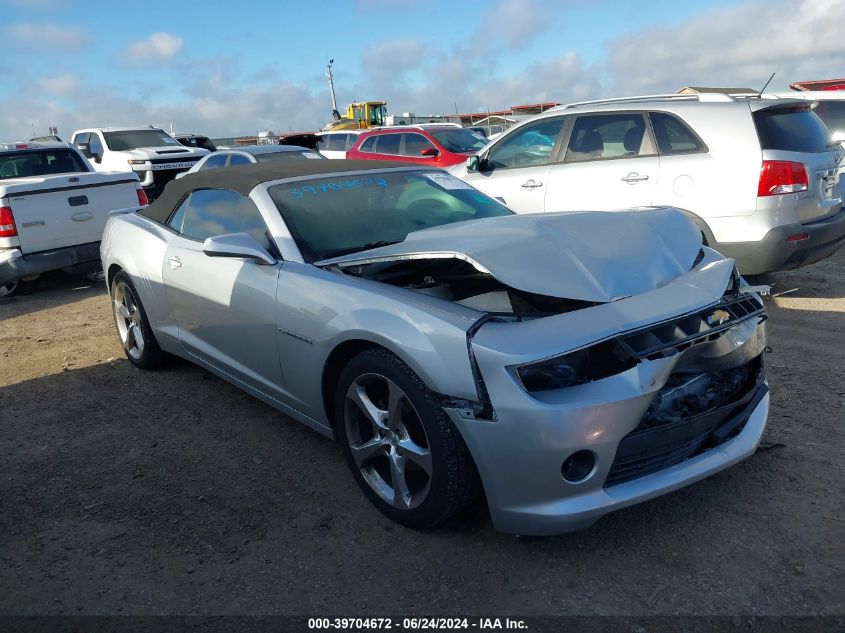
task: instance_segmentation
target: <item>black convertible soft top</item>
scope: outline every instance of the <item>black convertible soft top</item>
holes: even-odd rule
[[[159,198],[137,213],[160,223],[166,223],[177,204],[191,191],[210,188],[227,189],[247,195],[259,184],[281,179],[312,176],[316,177],[346,172],[383,170],[388,168],[405,167],[428,167],[407,162],[372,160],[306,160],[290,161],[274,163],[259,163],[199,171],[169,182]]]

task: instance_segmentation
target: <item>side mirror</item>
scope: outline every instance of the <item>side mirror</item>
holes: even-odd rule
[[[76,145],[77,149],[87,158],[92,160],[93,156],[91,153],[89,144],[82,143]]]
[[[276,260],[249,234],[242,232],[238,233],[226,234],[207,238],[203,244],[203,252],[210,257],[229,257],[249,259],[269,265],[275,264]]]
[[[473,155],[468,158],[466,162],[466,167],[467,171],[472,172],[478,172],[480,165],[480,160],[477,155]]]
[[[428,157],[433,157],[438,156],[440,152],[436,148],[431,147],[420,150],[420,155]]]

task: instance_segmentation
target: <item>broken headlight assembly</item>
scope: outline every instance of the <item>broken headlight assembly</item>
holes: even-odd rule
[[[615,340],[610,340],[562,355],[536,362],[514,367],[513,369],[523,386],[529,393],[566,388],[590,382],[621,373],[637,365],[637,360],[621,348]]]

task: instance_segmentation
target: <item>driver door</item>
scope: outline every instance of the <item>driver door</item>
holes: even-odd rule
[[[542,213],[545,209],[545,197],[552,164],[558,151],[566,117],[559,116],[542,119],[514,129],[489,149],[477,172],[468,172],[461,177],[473,186],[490,196],[501,200],[510,208],[519,213]]]
[[[192,192],[177,209],[169,223],[170,227],[179,233],[171,242],[165,255],[163,266],[165,289],[181,343],[190,354],[252,387],[269,395],[278,396],[282,379],[277,347],[275,322],[277,285],[281,262],[269,266],[246,258],[208,257],[202,250],[204,240],[209,237],[236,232],[248,232],[278,260],[274,246],[258,209],[250,199],[236,192],[218,189],[203,189]]]

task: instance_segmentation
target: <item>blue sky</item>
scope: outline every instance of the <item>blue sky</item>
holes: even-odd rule
[[[734,0],[613,2],[570,0],[413,1],[405,0],[219,1],[114,3],[97,0],[0,0],[3,13],[0,33],[6,46],[0,65],[5,81],[0,84],[0,139],[21,138],[55,124],[66,135],[79,126],[155,123],[217,136],[253,133],[259,129],[304,130],[319,128],[329,117],[330,102],[324,74],[327,59],[334,58],[338,99],[343,105],[353,98],[387,100],[390,111],[426,113],[479,110],[547,100],[564,101],[599,96],[675,90],[684,85],[760,86],[772,71],[778,73],[774,86],[783,89],[791,80],[827,77],[845,69],[845,45],[838,29],[845,21],[845,0],[738,1]],[[783,15],[790,15],[790,29],[784,29]]]

